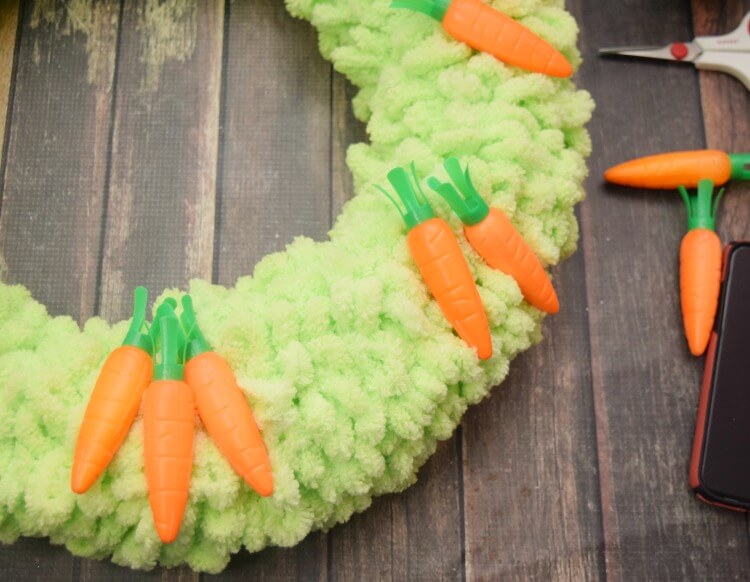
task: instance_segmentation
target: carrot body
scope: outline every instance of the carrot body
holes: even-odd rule
[[[504,213],[495,208],[491,208],[486,218],[477,224],[464,226],[464,231],[471,245],[490,266],[512,276],[516,281],[525,298],[538,309],[553,314],[559,312],[559,302],[556,293],[548,276],[536,255],[529,247]]]
[[[717,309],[721,281],[722,259],[722,246],[719,238],[713,230],[703,228],[689,230],[682,240],[680,251],[680,279],[681,305],[686,336],[692,355],[699,356],[704,352],[709,341]]]
[[[93,390],[80,427],[75,450],[71,478],[71,488],[76,493],[85,493],[106,468],[121,445],[138,411],[142,395],[151,380],[153,368],[152,358],[153,342],[149,334],[144,331],[148,292],[144,287],[137,287],[134,291],[133,316],[122,346],[113,351],[105,361]]]
[[[480,51],[486,52],[509,64],[554,77],[570,77],[573,71],[572,66],[562,54],[527,28],[503,13],[489,6],[480,0],[452,0],[442,21],[443,28],[454,38]]]
[[[477,349],[478,357],[485,360],[492,355],[492,344],[487,317],[482,301],[471,273],[453,232],[444,220],[437,218],[432,218],[410,229],[407,237],[409,248],[427,286],[451,325],[459,336],[469,345]]]
[[[709,341],[718,305],[722,267],[722,246],[719,238],[714,231],[716,212],[723,190],[714,198],[713,188],[714,184],[710,179],[699,180],[696,194],[690,194],[685,187],[679,185],[678,190],[686,205],[688,213],[688,232],[683,238],[680,250],[680,280],[681,306],[685,331],[691,353],[697,356],[704,352]]]
[[[145,470],[148,486],[150,505],[159,537],[165,543],[171,543],[178,535],[188,498],[190,478],[193,461],[193,446],[195,422],[195,403],[191,388],[183,381],[168,379],[153,381],[145,392],[144,420],[144,448]]]
[[[560,52],[520,23],[479,0],[393,0],[392,7],[409,9],[422,12],[441,22],[445,31],[457,40],[475,49],[492,55],[498,59],[514,66],[556,77],[570,77],[573,72],[572,66]]]
[[[632,187],[654,189],[674,189],[681,185],[690,188],[696,188],[701,179],[711,179],[715,185],[724,185],[733,175],[733,166],[731,158],[725,152],[716,150],[698,150],[667,153],[634,159],[609,169],[604,174],[605,179],[609,182]]]
[[[185,380],[194,392],[198,412],[209,434],[237,473],[257,492],[262,496],[270,496],[273,492],[273,480],[269,458],[264,442],[247,401],[237,384],[235,375],[226,360],[215,352],[207,351],[194,357],[185,364]]]
[[[488,321],[484,306],[473,278],[453,231],[445,221],[436,217],[420,186],[412,162],[412,180],[404,168],[394,168],[388,174],[388,179],[403,204],[405,212],[385,189],[379,188],[395,205],[409,230],[407,240],[412,256],[421,273],[425,283],[447,319],[458,335],[470,346],[476,349],[479,359],[489,359],[492,354],[492,344]]]
[[[125,438],[137,414],[142,396],[151,379],[153,364],[150,355],[142,349],[126,345],[116,349],[108,356],[97,380],[83,418],[76,445],[72,472],[71,485],[73,491],[80,494],[88,490],[109,464]]]
[[[559,302],[555,291],[540,261],[523,239],[504,213],[495,208],[490,208],[473,185],[468,166],[463,170],[458,159],[452,156],[444,162],[445,169],[452,182],[442,182],[434,177],[428,178],[427,183],[436,192],[445,199],[464,224],[464,232],[471,245],[490,266],[506,273],[515,279],[524,296],[531,304],[544,311],[553,314],[559,312]]]

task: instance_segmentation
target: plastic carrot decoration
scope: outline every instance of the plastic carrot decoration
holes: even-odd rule
[[[680,279],[681,305],[685,331],[691,353],[696,356],[703,354],[709,341],[717,309],[721,282],[722,260],[722,246],[718,236],[714,231],[716,211],[722,192],[712,201],[713,185],[712,180],[701,180],[698,184],[697,196],[692,196],[680,185],[679,191],[688,209],[688,224],[689,230],[682,240],[680,251]]]
[[[638,158],[607,169],[604,176],[608,182],[637,188],[660,189],[674,189],[680,186],[695,188],[702,179],[711,179],[715,185],[722,186],[731,179],[740,180],[750,180],[750,153],[730,154],[717,150],[697,150],[667,153]]]
[[[465,235],[472,246],[477,252],[490,266],[507,274],[515,279],[524,297],[533,305],[543,311],[553,314],[559,312],[559,303],[556,293],[546,272],[536,255],[529,247],[504,213],[497,208],[489,208],[472,184],[468,168],[463,172],[457,158],[449,158],[444,165],[454,185],[441,182],[433,177],[428,179],[429,186],[443,197],[463,222]]]
[[[161,540],[166,544],[175,540],[179,532],[188,498],[192,466],[195,419],[195,404],[192,390],[183,380],[183,369],[180,356],[183,344],[179,322],[170,303],[165,302],[159,308],[154,325],[154,336],[160,335],[161,349],[161,359],[155,367],[153,381],[146,390],[144,408],[144,457],[150,504],[156,529]]]
[[[556,77],[570,77],[573,71],[572,66],[562,54],[527,28],[503,13],[489,6],[480,0],[394,0],[390,6],[397,8],[405,8],[424,13],[439,21],[447,33],[457,40],[477,50],[488,53],[506,63],[528,70]]]
[[[402,168],[395,168],[389,172],[388,179],[403,203],[405,211],[401,210],[400,206],[385,190],[379,188],[395,205],[409,229],[407,240],[409,248],[426,284],[445,316],[456,332],[469,346],[476,348],[479,358],[488,359],[492,354],[492,342],[486,313],[472,275],[453,232],[445,221],[435,216],[420,187],[412,164],[415,185],[422,196],[418,197],[407,172]]]
[[[212,350],[197,324],[191,298],[187,295],[182,298],[183,311],[181,316],[184,328],[188,334],[185,370],[185,380],[194,392],[198,412],[209,434],[236,472],[261,496],[270,496],[273,492],[273,477],[266,447],[246,398],[238,385],[233,371],[224,358]]]
[[[149,335],[143,331],[148,294],[145,288],[137,287],[134,294],[133,319],[122,346],[113,351],[106,359],[89,400],[79,432],[75,450],[71,481],[71,488],[76,493],[85,493],[107,467],[124,440],[138,411],[143,393],[151,380],[153,365],[152,358],[153,344]]]

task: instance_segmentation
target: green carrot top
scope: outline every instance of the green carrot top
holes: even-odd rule
[[[134,346],[143,350],[152,355],[154,346],[151,335],[148,331],[146,321],[146,310],[148,299],[148,292],[146,288],[139,286],[134,291],[133,315],[129,329],[123,341],[122,345]]]
[[[714,199],[713,197],[714,185],[713,180],[705,179],[699,182],[696,194],[691,194],[683,186],[679,186],[678,190],[686,205],[688,214],[688,230],[702,228],[710,230],[715,230],[715,218],[718,204],[725,190],[721,189]]]
[[[154,367],[153,376],[155,380],[181,380],[183,376],[185,338],[174,310],[176,303],[173,299],[169,298],[162,303],[157,310],[151,330],[152,332],[154,345],[160,344],[160,357]]]
[[[448,202],[452,209],[467,226],[474,225],[484,220],[489,212],[489,207],[476,190],[471,180],[468,165],[464,173],[457,158],[451,157],[445,161],[444,166],[450,178],[456,186],[449,183],[441,182],[434,177],[427,178],[428,185]]]
[[[187,344],[185,356],[185,362],[198,355],[205,352],[211,351],[211,347],[209,343],[206,339],[197,323],[192,301],[190,295],[185,295],[182,299],[182,304],[183,310],[181,316],[182,323],[187,335],[186,340]]]
[[[392,8],[404,8],[423,13],[437,20],[442,22],[446,12],[452,0],[394,0],[391,5]]]
[[[737,154],[729,154],[731,165],[731,175],[732,179],[741,180],[745,181],[750,180],[750,153],[739,153]]]
[[[406,170],[401,167],[393,168],[388,174],[388,179],[405,207],[405,211],[387,191],[379,186],[376,186],[396,207],[409,230],[426,221],[436,216],[419,184],[413,162],[411,166],[413,182]]]

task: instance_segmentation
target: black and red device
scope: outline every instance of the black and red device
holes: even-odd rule
[[[698,414],[690,467],[690,485],[697,496],[707,503],[738,511],[750,511],[750,241],[729,244],[725,251],[719,312],[708,348],[698,410]]]

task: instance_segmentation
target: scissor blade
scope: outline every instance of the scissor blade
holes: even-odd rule
[[[693,62],[701,53],[701,49],[694,43],[672,43],[668,45],[660,47],[622,47],[606,48],[600,49],[599,54],[601,55],[622,56],[674,61],[684,61]]]

